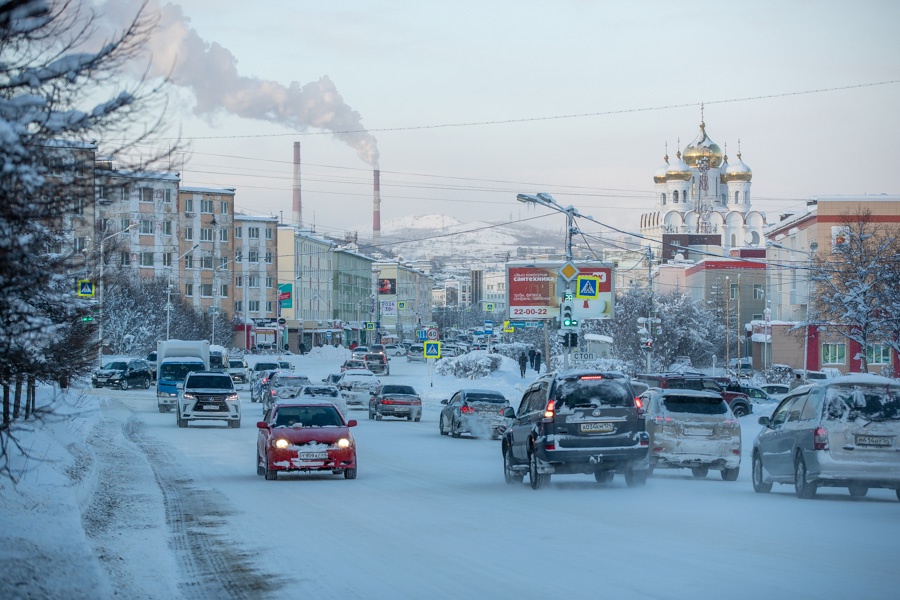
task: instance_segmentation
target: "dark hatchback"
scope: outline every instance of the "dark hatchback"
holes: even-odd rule
[[[646,431],[642,408],[628,379],[622,373],[578,370],[544,375],[529,387],[524,394],[513,421],[503,434],[502,447],[505,481],[510,484],[522,482],[525,472],[529,474],[531,487],[536,490],[548,483],[552,474],[593,474],[598,483],[610,483],[616,473],[621,473],[629,487],[644,486],[649,470],[649,436]]]

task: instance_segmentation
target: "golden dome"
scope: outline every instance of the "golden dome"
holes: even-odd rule
[[[706,157],[709,161],[709,168],[718,168],[722,163],[724,155],[720,147],[711,140],[707,135],[705,131],[705,123],[701,121],[700,128],[700,134],[684,149],[684,161],[691,167],[698,167],[700,159]]]
[[[681,157],[682,155],[680,151],[676,153],[676,160],[668,167],[666,174],[666,181],[689,181],[692,176],[692,172],[689,167]]]
[[[664,158],[665,163],[658,168],[655,172],[653,177],[654,183],[659,184],[665,183],[668,169],[668,155],[666,154]]]
[[[752,171],[741,159],[741,154],[739,151],[737,155],[738,160],[735,164],[729,165],[725,171],[725,178],[727,182],[749,182],[752,178]]]

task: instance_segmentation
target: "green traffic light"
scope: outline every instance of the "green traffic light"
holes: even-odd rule
[[[95,319],[93,317],[89,316],[83,316],[82,318],[82,322],[91,322]]]

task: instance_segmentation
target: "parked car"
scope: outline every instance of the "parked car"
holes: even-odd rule
[[[637,402],[629,379],[620,373],[591,370],[570,370],[562,372],[544,374],[527,388],[516,412],[516,417],[503,435],[501,444],[506,484],[520,483],[528,472],[532,489],[538,489],[549,483],[552,474],[592,474],[598,483],[610,483],[617,472],[622,474],[628,487],[644,486],[649,472],[649,436],[646,431],[642,408]]]
[[[102,368],[95,371],[92,375],[92,384],[94,388],[107,387],[114,387],[125,391],[131,387],[140,387],[148,390],[153,379],[153,374],[149,364],[143,359],[133,358],[115,360],[105,363]]]
[[[440,401],[443,406],[440,414],[439,423],[439,431],[441,435],[449,434],[456,439],[464,433],[478,437],[491,434],[491,423],[506,407],[510,406],[509,401],[499,392],[492,389],[463,389],[456,392],[450,398]]]
[[[308,385],[303,387],[298,396],[299,399],[304,400],[314,398],[326,400],[337,406],[342,415],[346,418],[348,411],[346,399],[340,390],[334,385],[314,385]]]
[[[357,346],[356,348],[352,349],[351,354],[351,358],[361,359],[365,354],[369,352],[369,348],[366,346]]]
[[[322,379],[322,382],[331,385],[336,385],[342,374],[343,373],[331,373]]]
[[[413,420],[417,422],[421,421],[422,407],[421,398],[412,386],[406,385],[384,384],[377,393],[370,398],[368,406],[369,419],[382,420],[382,416],[391,416]]]
[[[278,365],[279,369],[291,371],[295,370],[294,369],[294,365],[288,361],[278,359]]]
[[[721,394],[735,416],[741,417],[752,413],[752,405],[748,396],[740,392],[726,390],[725,386],[730,380],[726,378],[709,376],[700,374],[680,373],[643,373],[635,375],[634,379],[644,383],[651,387],[657,387],[665,389],[691,389],[701,391],[711,391]]]
[[[265,371],[276,370],[281,369],[277,361],[261,361],[254,364],[251,373],[251,381],[254,382],[260,377],[261,373]]]
[[[366,369],[347,369],[338,381],[337,387],[345,393],[348,405],[368,406],[369,397],[381,387],[381,382],[375,374]]]
[[[256,455],[257,474],[265,476],[265,480],[276,480],[280,473],[296,472],[329,471],[335,474],[343,474],[345,479],[355,479],[357,475],[357,461],[355,441],[349,429],[358,425],[356,420],[346,420],[334,404],[321,399],[311,399],[287,403],[275,403],[265,414],[263,420],[257,423],[258,431]]]
[[[814,497],[819,487],[846,487],[852,497],[864,497],[869,488],[893,488],[900,501],[900,386],[898,380],[867,374],[852,374],[819,381],[793,389],[781,402],[770,417],[759,417],[759,424],[764,426],[754,441],[752,453],[752,479],[754,490],[759,493],[770,493],[774,483],[793,485],[797,496],[806,499]]]
[[[360,359],[348,359],[342,364],[341,369],[341,373],[349,369],[367,369],[366,364],[364,360]]]
[[[304,387],[312,383],[306,376],[300,375],[284,370],[279,370],[271,374],[261,399],[264,404],[263,411],[267,410],[271,404],[279,400],[296,398]]]
[[[227,371],[234,382],[248,383],[250,376],[250,370],[247,361],[242,358],[230,357],[228,360],[228,366]]]
[[[425,362],[426,360],[424,354],[424,344],[411,344],[407,353],[407,362]]]
[[[694,477],[706,477],[710,469],[719,470],[724,481],[735,481],[738,477],[741,458],[741,433],[739,421],[732,413],[719,393],[705,391],[683,390],[652,388],[640,396],[645,412],[646,430],[650,437],[650,473],[656,468],[690,468]]]
[[[789,385],[785,384],[769,383],[760,386],[760,388],[776,401],[780,401],[789,393],[790,389]]]
[[[402,345],[392,344],[388,344],[384,346],[385,355],[386,354],[389,356],[406,356],[406,349]]]
[[[239,428],[241,424],[241,408],[238,396],[231,377],[227,373],[206,371],[194,371],[188,373],[184,381],[184,386],[179,396],[176,416],[178,427],[187,427],[190,421],[201,420],[225,420],[230,428]]]
[[[378,375],[390,375],[389,357],[385,354],[372,352],[364,355],[363,360],[367,369]]]
[[[726,390],[730,392],[736,392],[745,394],[750,398],[751,402],[761,403],[770,403],[779,401],[759,387],[745,384],[741,382],[731,381],[725,385]]]

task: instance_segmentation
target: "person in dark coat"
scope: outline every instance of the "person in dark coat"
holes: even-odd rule
[[[531,348],[528,353],[529,364],[532,369],[536,368],[535,367],[535,360],[536,352],[534,348]]]
[[[521,377],[525,378],[524,377],[526,369],[528,363],[528,359],[524,351],[522,351],[518,359],[519,364],[520,368]]]
[[[540,351],[536,351],[534,359],[534,370],[538,372],[539,374],[541,368],[542,356]]]

